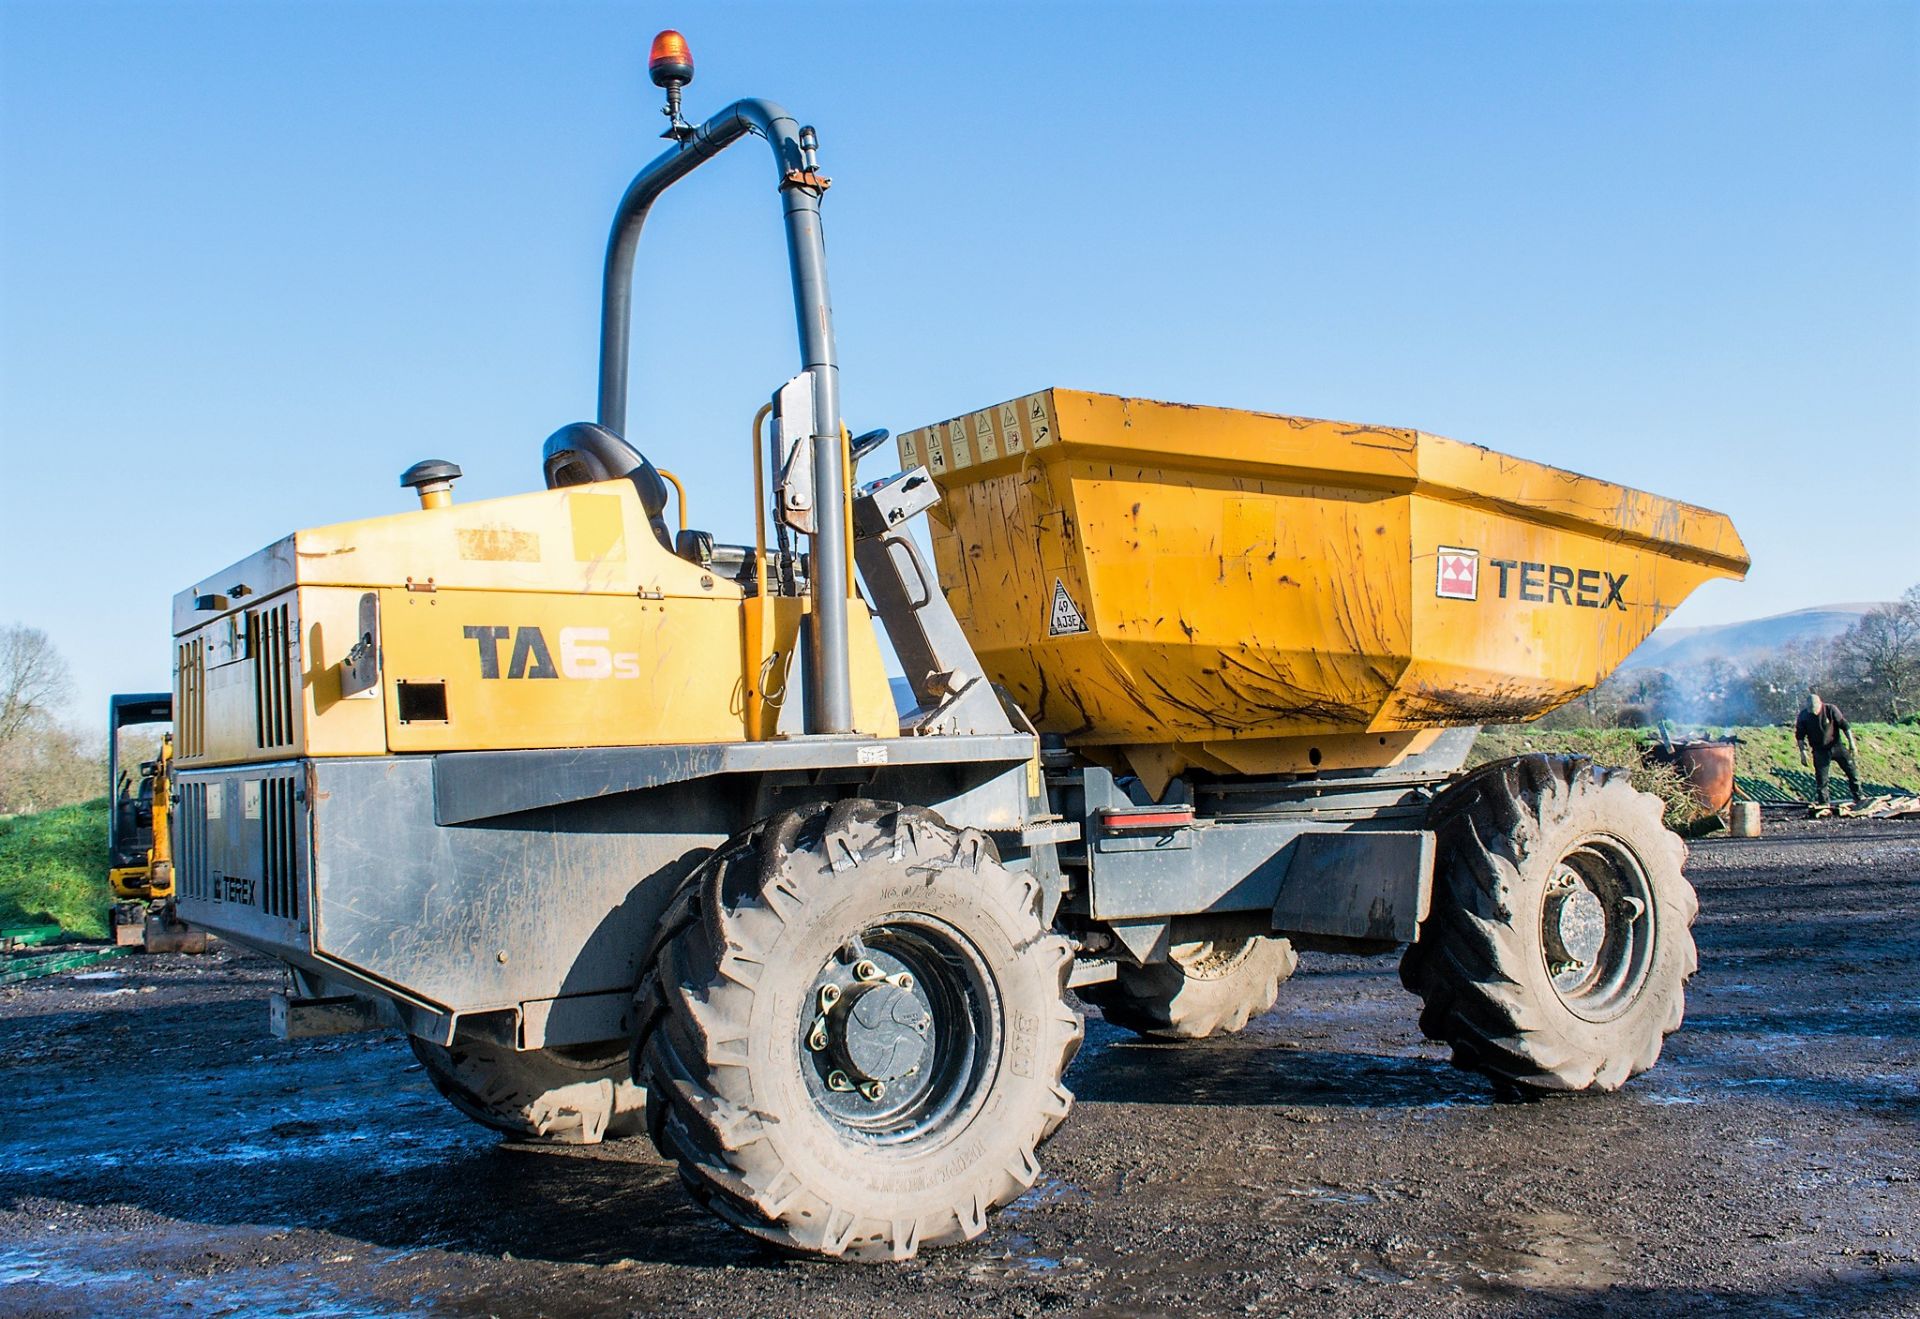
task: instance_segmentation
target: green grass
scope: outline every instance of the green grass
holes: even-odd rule
[[[111,901],[107,880],[107,799],[102,799],[40,813],[0,819],[0,926],[30,925],[52,920],[73,934],[98,938],[107,935],[107,910]]]
[[[1492,726],[1482,732],[1469,757],[1468,766],[1533,751],[1583,754],[1600,763],[1628,768],[1639,787],[1656,793],[1669,803],[1669,823],[1685,819],[1673,782],[1642,765],[1640,751],[1655,729],[1574,729],[1542,730],[1523,725]],[[1863,781],[1890,785],[1920,794],[1920,728],[1911,725],[1861,724],[1853,729],[1858,750],[1857,767]],[[1800,769],[1790,726],[1759,726],[1705,729],[1710,735],[1732,735],[1741,741],[1735,752],[1736,774],[1774,780],[1773,769]]]
[[[1859,724],[1853,730],[1858,753],[1856,763],[1860,777],[1866,781],[1890,785],[1920,794],[1920,728],[1912,725]],[[1742,740],[1736,752],[1736,773],[1757,777],[1769,777],[1773,768],[1801,769],[1794,747],[1792,729],[1782,726],[1727,729]]]

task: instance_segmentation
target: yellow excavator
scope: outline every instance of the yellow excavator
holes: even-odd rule
[[[204,953],[209,936],[182,923],[176,914],[172,837],[170,828],[173,733],[164,732],[154,758],[123,772],[121,765],[121,729],[173,721],[172,697],[169,693],[119,694],[110,698],[108,739],[109,776],[113,797],[108,823],[109,883],[115,901],[110,916],[115,944],[155,952]]]

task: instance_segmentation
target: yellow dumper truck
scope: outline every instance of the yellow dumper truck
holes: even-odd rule
[[[290,534],[176,597],[174,853],[183,916],[288,964],[292,985],[272,1006],[283,1035],[397,1025],[453,1105],[518,1139],[577,1143],[645,1133],[718,1218],[785,1251],[886,1259],[971,1237],[1038,1176],[1037,1149],[1071,1108],[1063,1075],[1082,1038],[1075,993],[1133,1031],[1182,1039],[1236,1028],[1271,1007],[1299,949],[1402,954],[1425,1031],[1507,1091],[1611,1090],[1651,1064],[1682,1016],[1695,902],[1656,801],[1586,760],[1531,756],[1459,774],[1478,724],[1533,718],[1594,686],[1701,581],[1745,572],[1745,549],[1722,515],[1418,432],[1046,389],[900,435],[898,472],[858,485],[853,469],[888,437],[845,426],[826,279],[817,134],[773,104],[742,100],[697,126],[679,115],[692,60],[672,32],[652,52],[672,144],[628,186],[605,257],[598,418],[560,428],[544,443],[542,490],[460,503],[453,462],[425,458],[402,476],[420,507]],[[746,136],[764,141],[786,227],[801,360],[736,441],[755,473],[752,544],[667,526],[668,482],[627,433],[627,367],[633,257],[647,212],[669,186]],[[912,688],[910,710],[891,699],[880,631]],[[909,530],[926,516],[931,567]]]

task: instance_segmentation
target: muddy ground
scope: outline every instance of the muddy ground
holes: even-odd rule
[[[1080,1107],[1043,1154],[1047,1176],[976,1244],[889,1268],[771,1260],[698,1215],[643,1142],[555,1153],[502,1144],[442,1103],[397,1037],[364,1035],[281,1045],[265,1029],[271,965],[238,956],[151,958],[0,990],[0,1313],[27,1315],[627,1315],[1095,1314],[1099,1315],[1920,1314],[1920,823],[1779,822],[1764,839],[1698,843],[1688,869],[1702,896],[1701,961],[1685,1026],[1655,1070],[1615,1096],[1507,1106],[1420,1038],[1392,962],[1308,955],[1277,1011],[1236,1038],[1180,1047],[1136,1044],[1094,1017],[1070,1080]]]

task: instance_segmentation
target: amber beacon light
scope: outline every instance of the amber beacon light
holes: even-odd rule
[[[685,38],[677,31],[669,29],[658,33],[650,46],[649,71],[652,82],[663,88],[685,86],[691,82],[694,74],[694,64]]]

